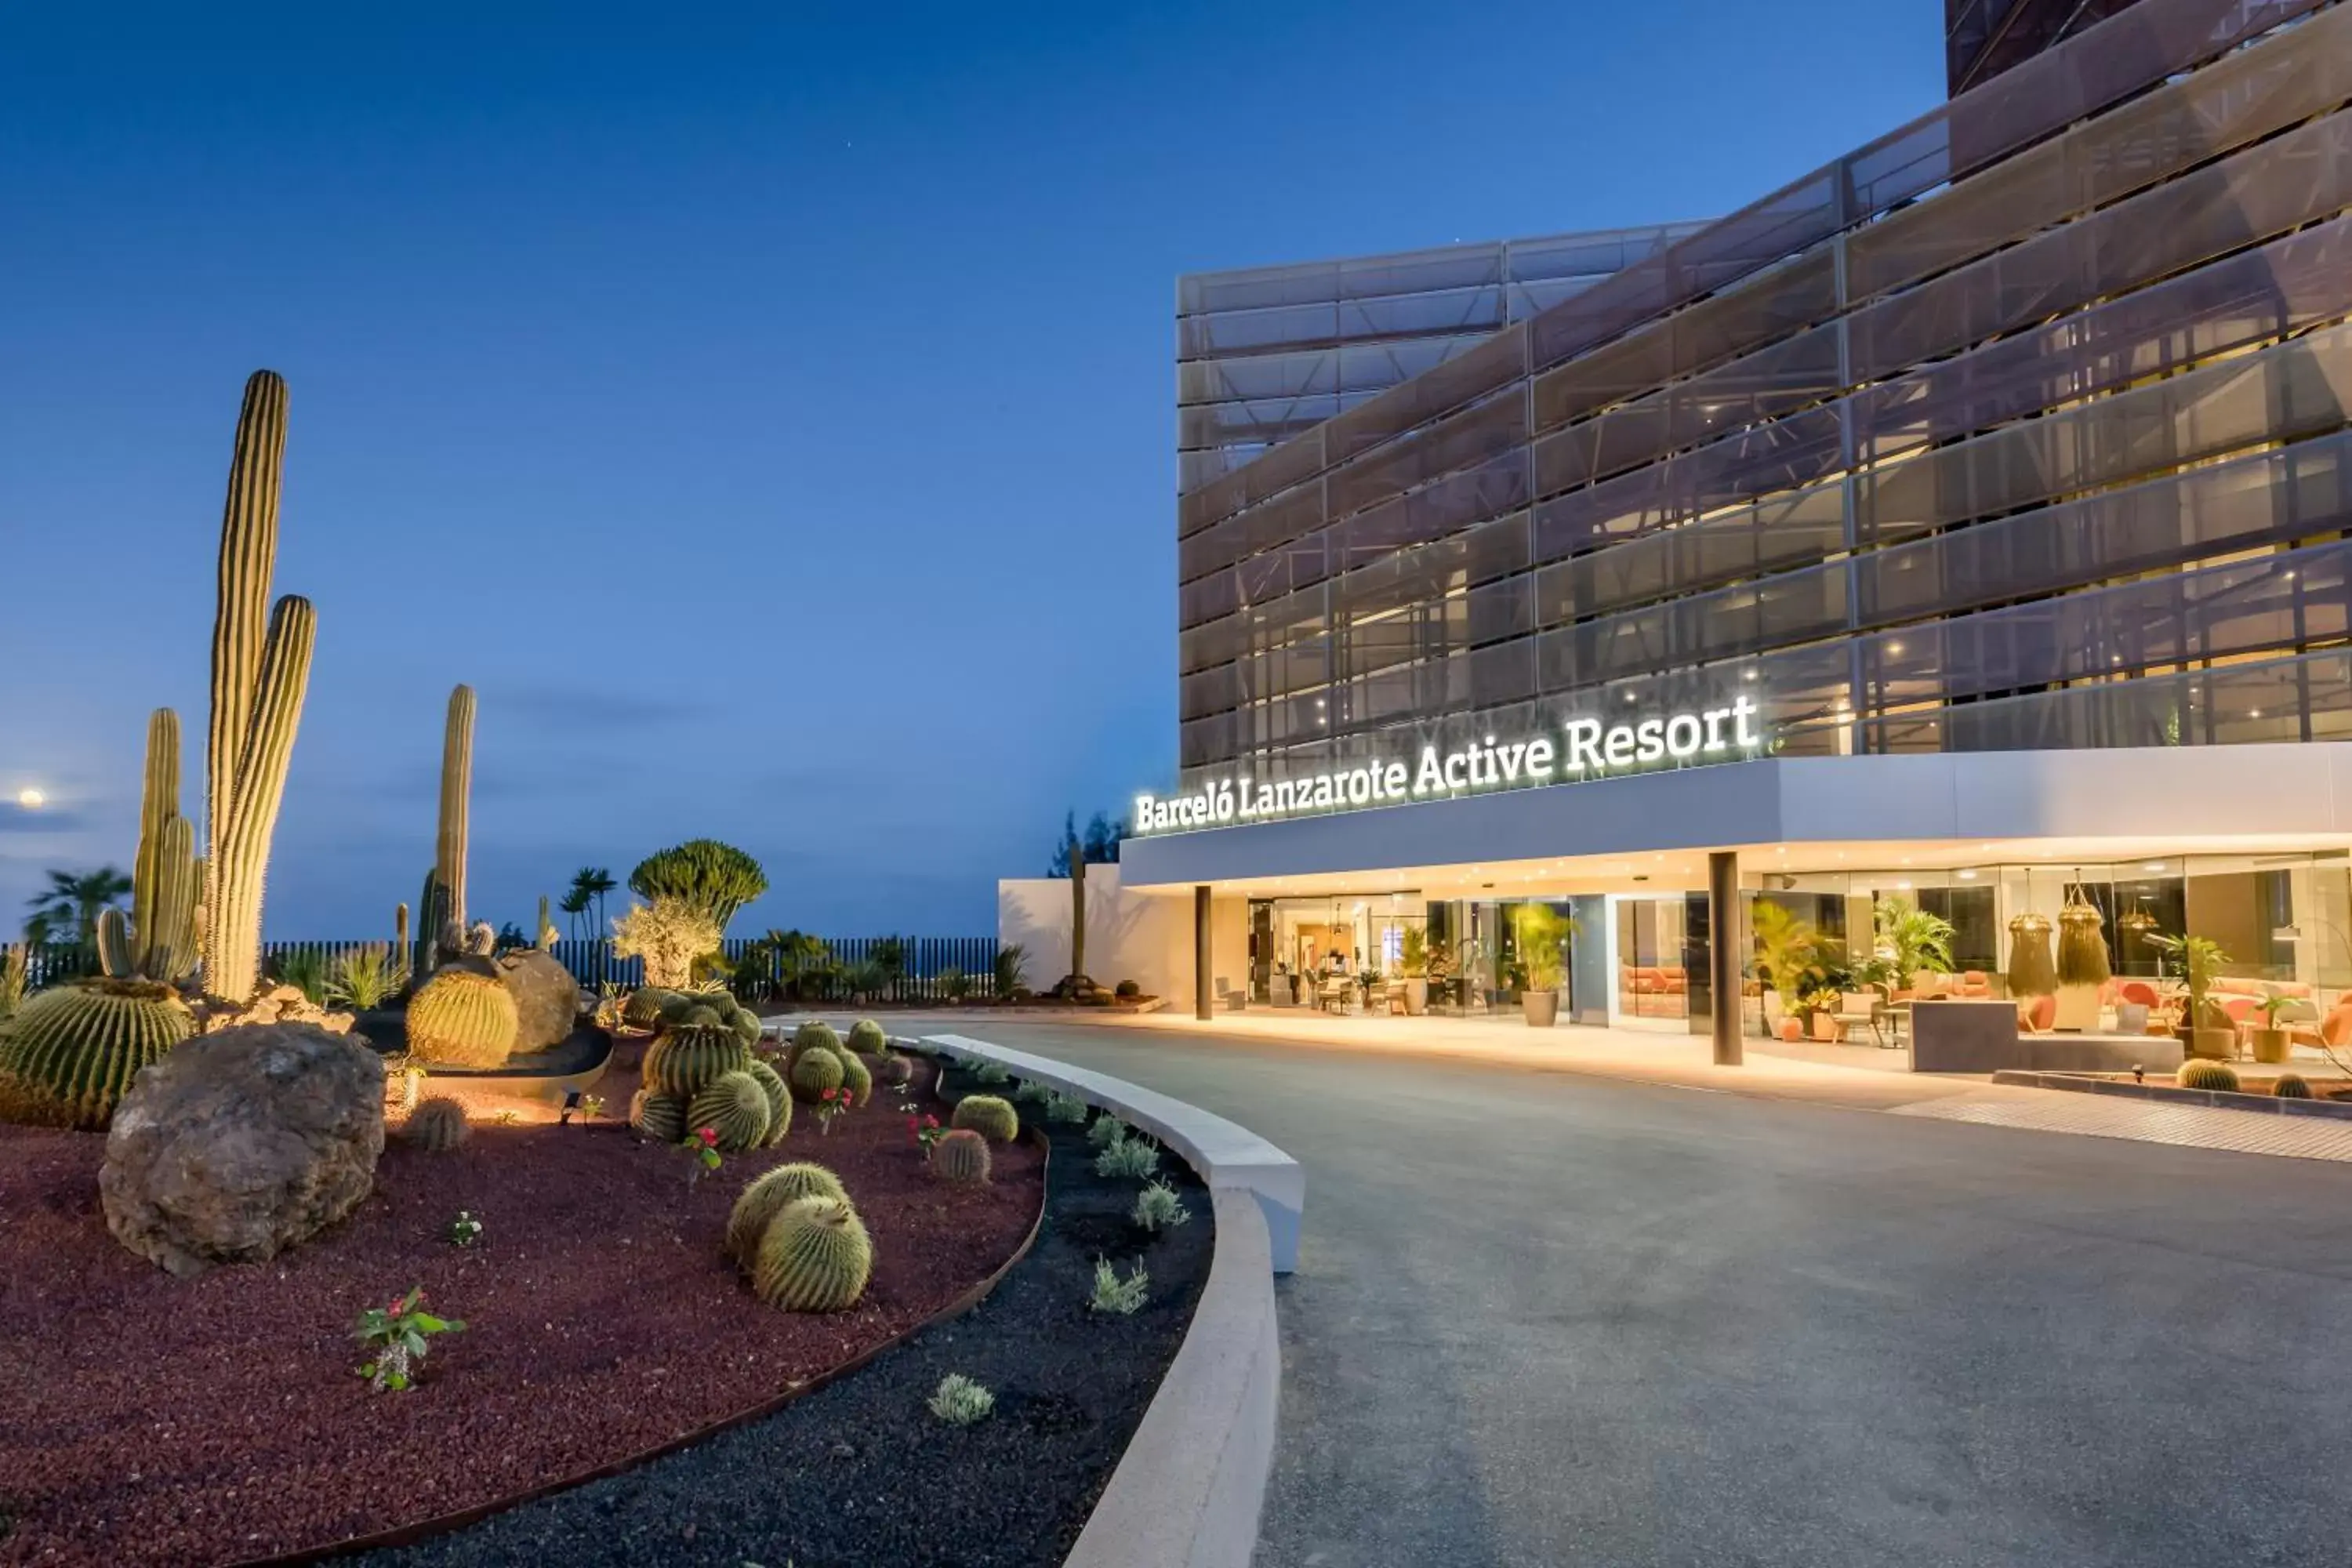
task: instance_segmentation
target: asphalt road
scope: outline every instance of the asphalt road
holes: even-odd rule
[[[2352,1167],[1934,1122],[1864,1111],[1490,1066],[1357,1058],[1257,1042],[1209,1047],[1173,1037],[1005,1021],[962,1031],[1104,1068],[1234,1117],[1289,1149],[1309,1171],[1301,1269],[1282,1286],[1283,1426],[1258,1561],[1263,1568],[1472,1568],[1475,1565],[2153,1565],[2352,1563]]]

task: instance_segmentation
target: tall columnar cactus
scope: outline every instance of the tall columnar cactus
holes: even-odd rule
[[[539,896],[538,908],[538,923],[534,937],[534,944],[543,950],[551,949],[557,935],[551,920],[551,904],[547,894]]]
[[[436,870],[428,870],[425,875],[416,912],[417,940],[423,947],[413,955],[412,964],[415,973],[428,973],[443,960],[462,951],[462,925],[457,925],[457,940],[448,940],[447,931],[456,923],[451,919],[448,890],[442,883]]]
[[[287,392],[282,377],[263,370],[248,378],[236,432],[220,539],[206,760],[208,857],[205,909],[205,989],[214,994],[241,1002],[258,986],[263,887],[272,838],[308,682],[316,635],[315,613],[307,599],[290,595],[268,603],[277,545],[280,477],[286,432]]]
[[[108,910],[100,916],[97,936],[101,964],[108,976],[175,984],[195,965],[196,907],[201,894],[193,825],[179,814],[180,726],[175,711],[159,708],[150,716],[142,803],[141,829],[134,867],[132,914],[127,921],[120,910]]]
[[[755,1291],[764,1301],[786,1310],[806,1312],[841,1311],[856,1304],[866,1284],[872,1266],[871,1242],[853,1206],[843,1199],[813,1195],[787,1205],[769,1224],[758,1248],[752,1273]]]
[[[396,905],[395,915],[395,936],[394,951],[395,963],[404,969],[410,969],[415,962],[415,955],[412,944],[410,906],[404,902]]]
[[[448,904],[445,919],[464,924],[467,912],[467,866],[468,847],[468,816],[476,703],[472,688],[460,683],[452,690],[447,704],[440,787],[435,875],[446,894]]]

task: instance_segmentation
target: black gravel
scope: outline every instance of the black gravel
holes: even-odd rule
[[[1214,1238],[1207,1195],[1181,1163],[1164,1155],[1162,1175],[1184,1192],[1191,1223],[1150,1239],[1126,1222],[1139,1181],[1097,1178],[1082,1129],[1050,1128],[1054,1150],[1043,1226],[1032,1251],[977,1310],[927,1331],[783,1411],[627,1473],[512,1510],[451,1535],[358,1559],[404,1566],[663,1564],[667,1568],[862,1568],[883,1563],[985,1568],[1058,1564],[1066,1557],[1177,1351],[1207,1275]],[[1134,1317],[1096,1314],[1087,1306],[1097,1254],[1121,1266],[1140,1256],[1150,1274],[1150,1300]],[[976,1379],[996,1394],[992,1415],[962,1429],[942,1426],[925,1408],[933,1388],[950,1372]],[[952,1072],[944,1091],[953,1098],[972,1085]]]

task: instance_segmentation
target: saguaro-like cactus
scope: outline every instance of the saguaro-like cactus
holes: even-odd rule
[[[140,977],[165,984],[177,983],[195,963],[196,906],[200,896],[200,861],[195,858],[194,826],[179,815],[180,725],[174,710],[161,708],[150,715],[139,843],[134,863],[133,910],[128,921],[120,910],[108,910],[99,918],[97,937],[102,968],[112,978]]]
[[[276,373],[261,371],[248,378],[237,428],[224,512],[218,564],[216,616],[211,656],[211,709],[207,740],[207,860],[205,990],[216,995],[242,1001],[257,987],[264,877],[310,668],[316,632],[315,614],[308,600],[289,595],[269,606],[287,416],[287,386]]]
[[[469,844],[468,814],[477,696],[470,687],[460,683],[451,692],[447,705],[440,787],[435,874],[448,900],[442,920],[465,925],[467,913],[467,865]]]
[[[411,933],[410,907],[404,902],[396,905],[394,952],[397,963],[404,969],[413,966],[415,959]]]

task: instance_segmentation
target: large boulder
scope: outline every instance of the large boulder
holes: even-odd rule
[[[218,1263],[264,1261],[348,1215],[367,1195],[384,1141],[384,1068],[377,1053],[362,1043],[310,1023],[236,1026],[188,1040],[140,1074],[115,1110],[99,1181],[110,1229],[123,1246],[181,1277],[198,1275]]]
[[[574,977],[552,954],[539,949],[520,949],[497,960],[499,976],[516,1003],[520,1024],[513,1049],[520,1054],[542,1050],[565,1038],[572,1032],[581,1009],[582,993]]]

